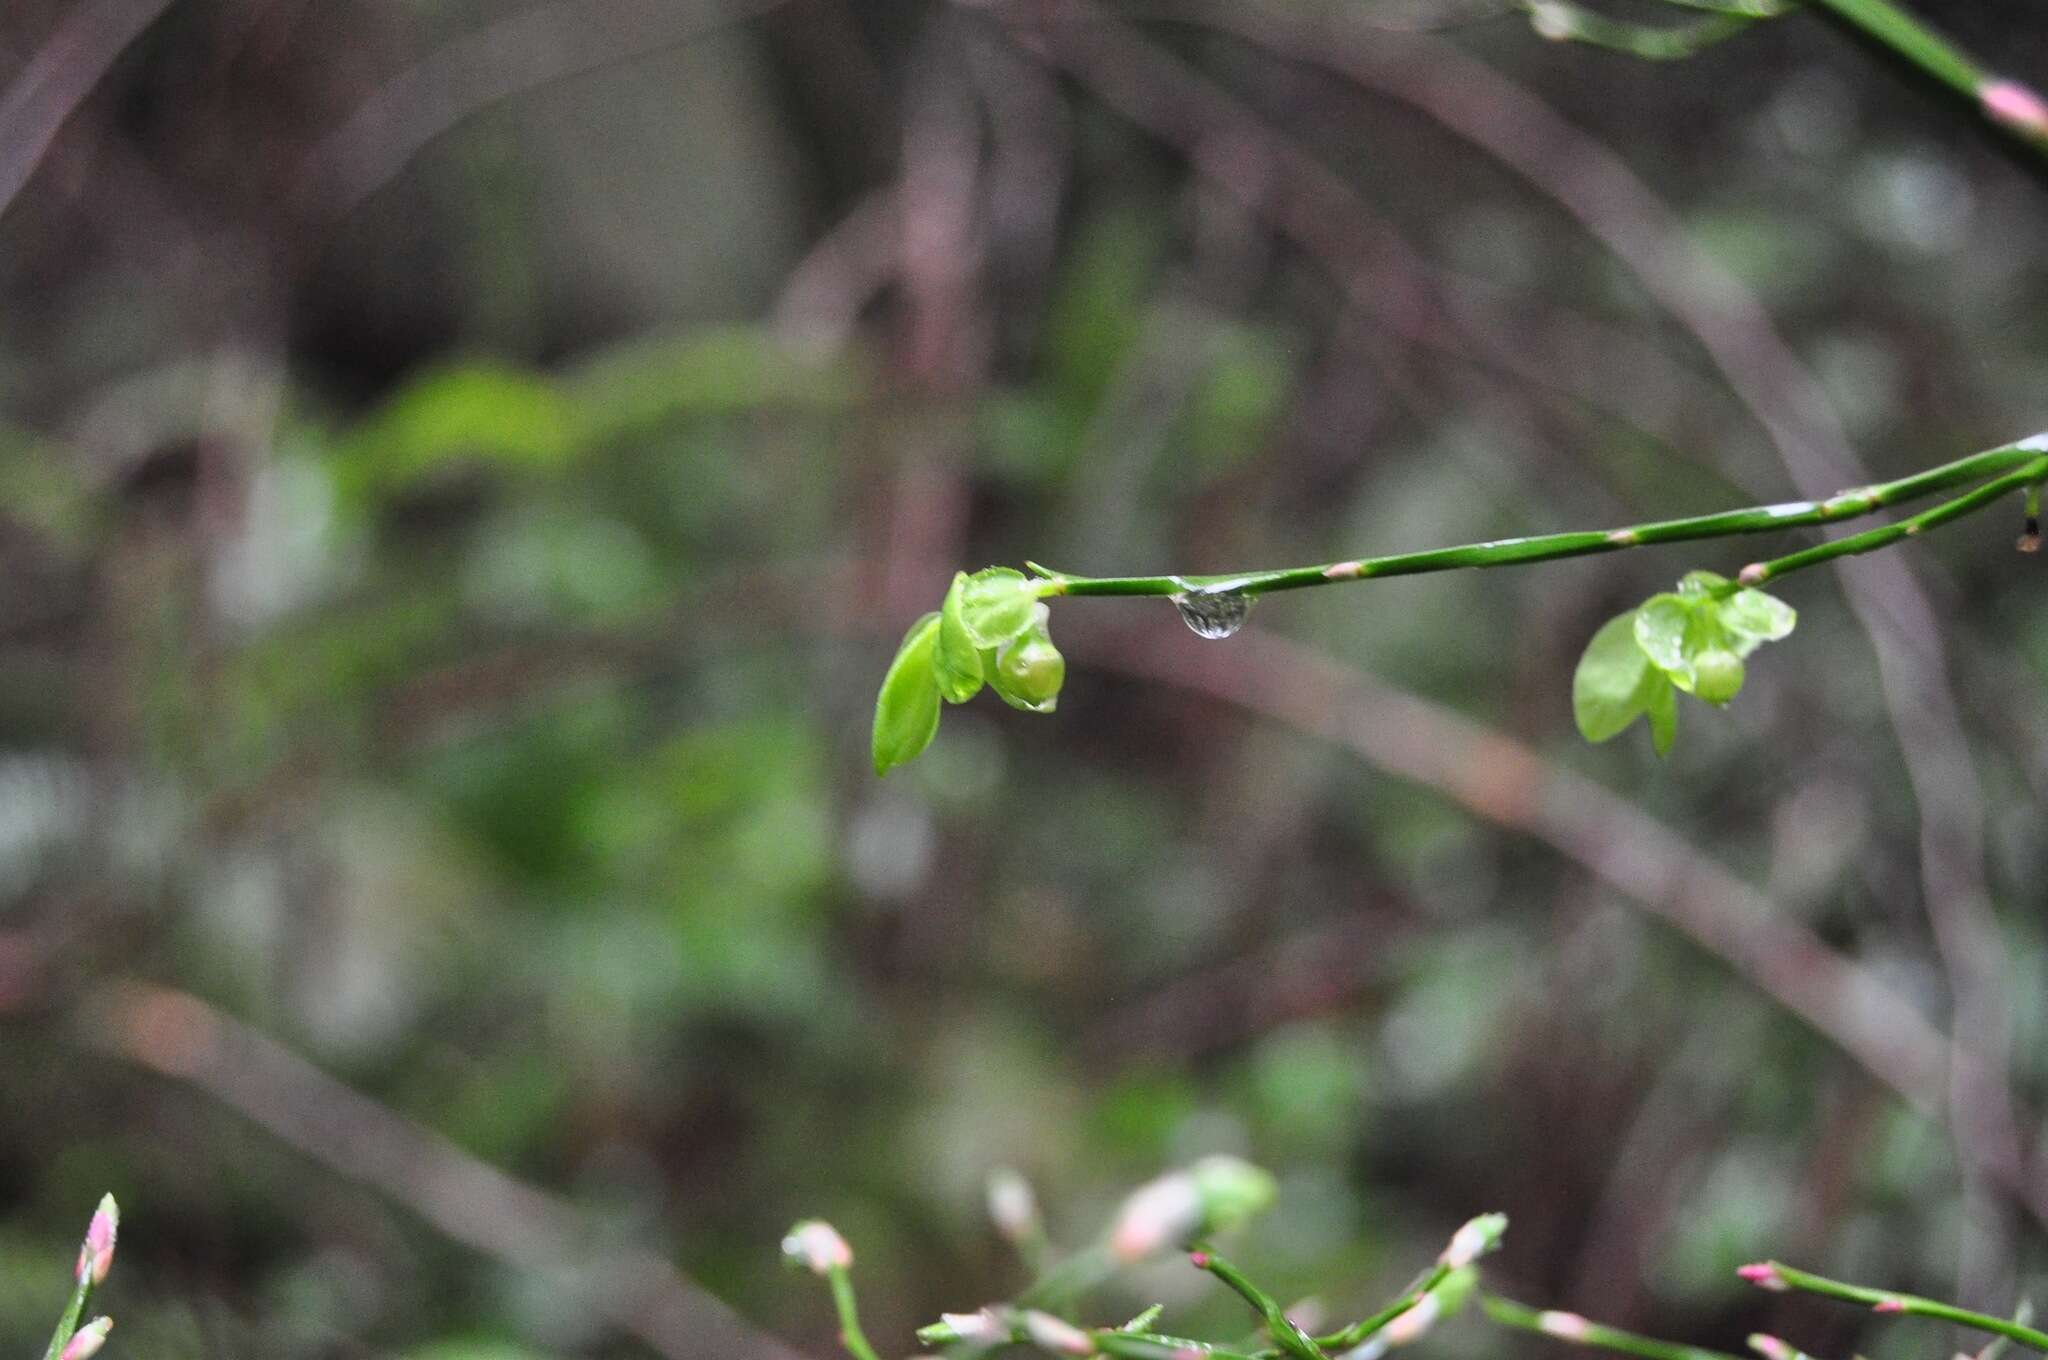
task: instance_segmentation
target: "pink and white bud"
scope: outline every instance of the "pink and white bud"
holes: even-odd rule
[[[1999,123],[2036,136],[2048,135],[2048,102],[2030,88],[2012,80],[1994,80],[1979,89],[1980,102],[1986,115]]]
[[[1900,1314],[1904,1312],[1905,1308],[1903,1300],[1897,1297],[1885,1297],[1872,1305],[1872,1312],[1887,1314]]]
[[[1476,1217],[1459,1228],[1439,1257],[1439,1264],[1451,1269],[1460,1269],[1470,1265],[1497,1245],[1508,1223],[1505,1215],[1495,1213]]]
[[[785,1259],[820,1275],[850,1267],[854,1261],[851,1249],[844,1239],[830,1224],[820,1220],[808,1220],[798,1224],[783,1238],[782,1249]]]
[[[1388,1347],[1400,1347],[1410,1344],[1427,1334],[1441,1316],[1442,1306],[1438,1293],[1426,1293],[1415,1304],[1388,1322],[1382,1332]]]
[[[1763,1289],[1775,1292],[1784,1292],[1790,1287],[1772,1263],[1751,1263],[1739,1267],[1736,1273],[1738,1277],[1751,1284]]]
[[[1569,9],[1550,0],[1537,0],[1527,9],[1533,31],[1539,36],[1549,41],[1568,41],[1578,34],[1579,25],[1575,17]]]
[[[1800,1353],[1788,1343],[1773,1335],[1760,1333],[1750,1335],[1747,1339],[1747,1344],[1764,1360],[1795,1360]]]
[[[940,1320],[953,1334],[956,1340],[972,1343],[993,1344],[1009,1340],[1009,1330],[991,1310],[985,1308],[972,1313],[964,1314],[942,1313]]]
[[[1541,1331],[1556,1338],[1577,1343],[1584,1343],[1589,1336],[1591,1324],[1584,1316],[1571,1312],[1556,1310],[1548,1310],[1538,1314],[1537,1325]]]
[[[1122,1262],[1135,1262],[1184,1241],[1200,1229],[1205,1214],[1196,1179],[1184,1172],[1174,1172],[1143,1185],[1122,1204],[1110,1232],[1109,1251]]]
[[[87,1360],[98,1352],[105,1343],[113,1325],[112,1318],[102,1316],[88,1323],[76,1332],[60,1354],[60,1360]]]
[[[118,1229],[118,1207],[110,1194],[103,1197],[92,1218],[79,1254],[75,1276],[79,1284],[89,1283],[96,1287],[104,1282],[110,1270],[114,1254]]]
[[[1037,1237],[1042,1229],[1038,1205],[1030,1183],[1015,1170],[1001,1169],[991,1174],[987,1189],[987,1205],[990,1218],[997,1230],[1007,1241],[1018,1242]]]
[[[1043,1349],[1066,1355],[1079,1356],[1093,1355],[1097,1349],[1094,1339],[1086,1332],[1066,1321],[1048,1313],[1030,1309],[1021,1316],[1024,1329],[1031,1342]]]

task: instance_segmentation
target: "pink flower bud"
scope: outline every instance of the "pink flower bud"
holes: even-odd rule
[[[1538,1314],[1538,1328],[1547,1334],[1570,1342],[1584,1342],[1587,1338],[1590,1326],[1589,1321],[1581,1315],[1566,1311],[1549,1310]]]
[[[2028,87],[2012,80],[1994,80],[1979,89],[1979,99],[1986,115],[1995,121],[2036,136],[2048,135],[2048,103]]]
[[[1750,1335],[1747,1339],[1748,1346],[1765,1360],[1795,1360],[1799,1353],[1785,1341],[1772,1335],[1759,1333]]]
[[[951,1330],[957,1340],[973,1343],[995,1343],[1008,1340],[1008,1330],[991,1310],[985,1308],[976,1312],[967,1314],[942,1313],[940,1319],[942,1324]]]
[[[1450,1269],[1459,1269],[1471,1264],[1496,1246],[1507,1225],[1506,1215],[1496,1213],[1476,1217],[1459,1228],[1439,1257],[1439,1263]]]
[[[1039,1233],[1040,1218],[1038,1206],[1030,1183],[1016,1171],[1004,1169],[991,1174],[987,1190],[988,1213],[997,1231],[1007,1240],[1015,1242],[1034,1237]]]
[[[109,1272],[115,1249],[118,1227],[118,1209],[112,1195],[105,1195],[91,1219],[78,1259],[75,1275],[79,1283],[103,1284]]]
[[[1402,1347],[1418,1339],[1428,1332],[1441,1315],[1442,1307],[1438,1294],[1431,1292],[1423,1295],[1417,1303],[1392,1319],[1384,1328],[1382,1334],[1389,1347]]]
[[[853,1255],[849,1246],[840,1234],[829,1224],[821,1220],[809,1220],[797,1224],[783,1239],[782,1250],[786,1259],[822,1276],[833,1270],[849,1268],[853,1262]]]
[[[1904,1313],[1904,1302],[1898,1297],[1888,1297],[1879,1300],[1872,1305],[1872,1311],[1877,1313],[1894,1314]]]
[[[1751,1263],[1739,1267],[1737,1273],[1740,1278],[1760,1288],[1776,1292],[1783,1292],[1790,1287],[1771,1263]]]
[[[1062,1319],[1047,1313],[1031,1310],[1022,1315],[1023,1326],[1032,1343],[1043,1349],[1067,1355],[1086,1356],[1095,1354],[1096,1344],[1089,1334]]]
[[[1110,1252],[1123,1262],[1135,1262],[1182,1241],[1199,1229],[1203,1220],[1203,1207],[1196,1179],[1184,1172],[1174,1172],[1143,1185],[1124,1202],[1110,1231]]]
[[[61,1352],[60,1360],[87,1360],[102,1348],[113,1325],[111,1318],[102,1316],[80,1328]]]

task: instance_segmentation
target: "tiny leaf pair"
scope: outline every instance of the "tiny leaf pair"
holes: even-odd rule
[[[1012,706],[1039,713],[1053,712],[1065,673],[1065,661],[1049,637],[1049,608],[1039,600],[1038,584],[1012,569],[992,567],[973,573],[956,573],[940,611],[923,615],[908,631],[885,678],[877,701],[872,738],[872,760],[879,775],[923,752],[936,733],[941,701],[962,704],[987,685]]]
[[[1718,706],[1732,701],[1746,679],[1744,659],[1763,643],[1788,636],[1797,622],[1793,608],[1759,590],[1740,588],[1715,573],[1697,571],[1686,575],[1675,592],[1657,594],[1638,608],[1612,619],[1597,632],[1583,655],[1574,678],[1573,697],[1578,728],[1589,742],[1605,742],[1625,731],[1639,717],[1647,717],[1657,753],[1666,754],[1675,740],[1677,692],[1682,691]]]

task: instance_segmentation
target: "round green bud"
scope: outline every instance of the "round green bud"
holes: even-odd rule
[[[1002,650],[997,661],[999,689],[1003,694],[1029,707],[1044,709],[1053,703],[1063,684],[1065,671],[1064,658],[1048,637],[1041,634],[1026,637]]]
[[[1714,647],[1701,653],[1694,659],[1695,695],[1704,701],[1719,705],[1726,704],[1736,696],[1744,682],[1746,671],[1744,662],[1733,651]]]

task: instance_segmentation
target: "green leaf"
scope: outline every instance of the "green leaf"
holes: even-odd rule
[[[1635,635],[1635,613],[1631,611],[1613,618],[1596,633],[1580,659],[1573,681],[1573,704],[1579,730],[1588,742],[1601,743],[1621,734],[1644,710],[1643,694],[1646,681],[1656,674]]]
[[[1725,588],[1731,584],[1728,579],[1716,573],[1703,570],[1696,570],[1686,574],[1679,583],[1678,592],[1681,596],[1691,597],[1712,594]]]
[[[936,674],[941,694],[949,702],[957,704],[970,699],[984,684],[984,671],[980,653],[966,627],[963,616],[965,592],[969,579],[966,573],[960,571],[955,576],[944,601],[934,659]]]
[[[916,757],[929,745],[937,730],[940,706],[940,688],[934,662],[941,615],[929,612],[909,629],[886,675],[877,699],[871,749],[878,776]]]
[[[1032,626],[1038,601],[1037,585],[1018,572],[1008,568],[990,567],[969,575],[964,586],[960,612],[963,626],[977,649],[1001,647],[1019,636]]]
[[[1662,672],[1652,668],[1645,677],[1645,705],[1656,753],[1661,757],[1667,755],[1675,742],[1676,718],[1676,690],[1668,677]]]
[[[1789,635],[1796,627],[1797,615],[1793,608],[1775,597],[1754,589],[1742,589],[1718,604],[1718,615],[1722,626],[1742,644],[1736,648],[1740,655],[1746,655],[1762,642],[1779,640]]]
[[[1635,612],[1633,629],[1636,642],[1652,664],[1667,675],[1680,689],[1691,692],[1696,682],[1692,658],[1702,649],[1706,640],[1702,635],[1704,597],[1665,593],[1654,596]]]

